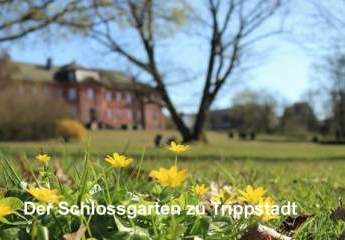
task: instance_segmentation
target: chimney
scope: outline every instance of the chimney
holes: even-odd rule
[[[50,58],[47,58],[46,63],[46,69],[49,70],[51,69],[52,65],[52,58],[48,57]]]

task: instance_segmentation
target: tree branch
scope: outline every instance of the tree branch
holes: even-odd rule
[[[6,36],[0,36],[0,42],[4,42],[21,38],[31,33],[42,29],[46,27],[51,24],[55,23],[64,16],[68,13],[74,11],[78,10],[77,5],[78,1],[72,1],[65,6],[62,10],[57,12],[52,16],[45,15],[45,19],[40,18],[34,16],[34,12],[38,10],[42,11],[46,10],[47,12],[49,7],[54,1],[49,0],[40,6],[31,8],[28,12],[24,14],[15,20],[1,24],[0,26],[0,30],[5,30],[10,29],[15,26],[19,24],[25,25],[28,21],[36,21],[38,24],[31,26],[19,30],[18,32],[10,34],[6,33]]]

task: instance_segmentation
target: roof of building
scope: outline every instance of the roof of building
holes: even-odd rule
[[[56,73],[62,70],[71,70],[88,71],[97,73],[99,77],[97,79],[93,79],[95,81],[110,87],[123,88],[134,88],[134,87],[142,89],[152,90],[153,88],[147,84],[137,81],[133,81],[133,78],[120,71],[106,70],[102,69],[88,68],[72,63],[62,66],[52,66],[48,68],[46,65],[32,64],[28,63],[16,62],[12,62],[14,70],[11,77],[15,80],[25,81],[46,82],[52,82],[56,80]],[[87,81],[91,79],[83,79]]]
[[[14,69],[11,73],[11,76],[14,80],[27,81],[50,82],[54,80],[54,74],[60,69],[57,67],[52,67],[49,69],[42,65],[30,64],[28,63],[12,62],[13,68]]]

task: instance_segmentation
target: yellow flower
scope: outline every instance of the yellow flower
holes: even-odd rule
[[[111,155],[107,155],[105,159],[105,161],[106,161],[111,164],[113,168],[124,168],[130,165],[133,161],[133,159],[129,158],[124,155],[118,154],[119,153],[114,153]]]
[[[259,204],[257,205],[263,213],[257,215],[261,218],[261,219],[265,221],[269,221],[269,220],[278,218],[280,217],[276,214],[272,213],[274,208],[273,206],[275,205],[275,204],[272,198],[268,197],[266,198],[261,200]]]
[[[37,159],[40,163],[44,164],[47,164],[51,157],[49,155],[45,154],[40,154],[36,155],[36,161]]]
[[[252,186],[248,185],[245,189],[245,191],[239,191],[239,192],[242,196],[241,195],[240,200],[244,201],[251,204],[256,204],[263,200],[263,196],[265,193],[266,192],[262,187],[254,188]]]
[[[204,195],[208,190],[207,186],[206,188],[204,184],[198,185],[200,184],[196,184],[196,185],[192,187],[192,192],[193,192],[200,197]]]
[[[2,218],[13,213],[14,211],[15,213],[15,209],[13,209],[8,203],[4,202],[0,202],[0,218]]]
[[[184,169],[179,171],[178,170],[176,166],[174,166],[169,169],[161,168],[157,171],[158,170],[153,170],[150,172],[150,176],[156,179],[157,182],[161,185],[165,187],[176,187],[180,186],[187,177],[187,170]]]
[[[57,190],[40,187],[37,188],[30,186],[28,190],[26,191],[28,192],[38,200],[42,202],[49,203],[58,203],[61,196],[57,195]]]
[[[190,149],[189,145],[187,145],[177,144],[176,142],[172,141],[168,147],[169,150],[178,154],[181,153],[185,152]]]
[[[236,194],[233,192],[228,190],[228,189],[223,188],[219,190],[218,193],[212,195],[211,201],[212,199],[213,201],[228,204],[238,202],[238,200]]]

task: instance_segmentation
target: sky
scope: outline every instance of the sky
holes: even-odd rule
[[[299,44],[291,40],[285,35],[278,35],[264,41],[257,46],[258,49],[265,49],[258,61],[259,65],[253,68],[248,72],[243,72],[240,83],[231,79],[228,85],[224,87],[212,108],[221,108],[228,107],[234,95],[242,90],[247,88],[259,91],[263,89],[276,95],[284,99],[285,103],[290,103],[301,100],[302,95],[311,87],[311,77],[315,60],[306,49],[302,48]],[[12,59],[16,61],[44,64],[47,58],[51,56],[54,65],[62,65],[74,61],[81,65],[88,67],[94,67],[117,70],[115,69],[126,70],[125,64],[116,56],[104,51],[98,45],[84,39],[72,38],[57,40],[49,37],[39,40],[39,42],[35,36],[18,43],[7,44],[0,47],[8,49]],[[183,62],[184,66],[193,70],[197,69],[204,64],[207,59],[207,51],[203,51],[203,46],[196,44],[186,35],[180,35],[175,41],[174,48],[167,48],[167,55],[173,62],[178,63]],[[195,111],[198,104],[196,96],[200,94],[202,87],[202,80],[200,75],[193,81],[171,87],[169,91],[174,101],[178,106],[180,111],[187,112],[191,112]],[[296,22],[298,18],[293,16],[291,22]]]

